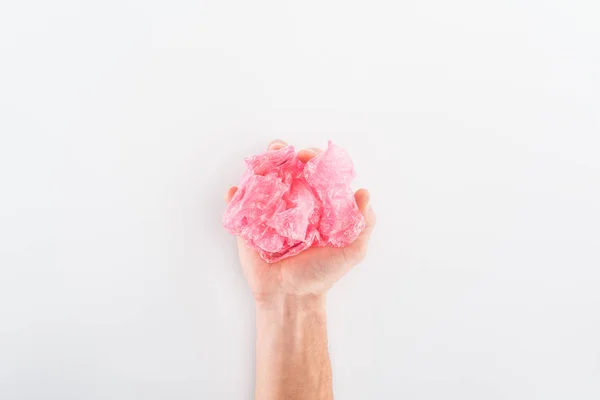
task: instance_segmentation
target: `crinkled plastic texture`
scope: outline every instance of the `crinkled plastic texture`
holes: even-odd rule
[[[352,162],[345,150],[329,142],[328,149],[305,163],[299,160],[293,146],[288,146],[275,151],[269,151],[245,159],[246,170],[242,177],[239,187],[228,206],[223,217],[223,225],[230,232],[243,238],[251,248],[255,249],[265,261],[271,263],[297,254],[313,246],[344,247],[353,242],[364,228],[365,224],[363,216],[357,206],[350,184],[355,175]]]

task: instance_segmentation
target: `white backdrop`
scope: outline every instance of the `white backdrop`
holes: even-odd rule
[[[224,192],[243,172],[243,157],[263,150],[269,140],[280,137],[300,147],[324,146],[329,138],[351,152],[359,177],[356,183],[369,189],[379,221],[367,260],[334,288],[329,297],[330,337],[336,399],[600,399],[600,4],[596,1],[401,1],[122,1],[2,1],[0,15],[0,399],[251,399],[254,375],[254,309],[238,265],[233,240],[220,226]]]

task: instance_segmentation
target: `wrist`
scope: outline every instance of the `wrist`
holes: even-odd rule
[[[255,301],[257,313],[263,314],[282,315],[289,315],[310,313],[325,314],[326,306],[326,298],[325,294],[294,294],[278,293],[266,296],[255,296]]]

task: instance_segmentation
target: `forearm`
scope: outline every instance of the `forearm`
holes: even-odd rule
[[[328,400],[332,398],[331,368],[328,351],[325,302],[324,296],[281,296],[274,299],[257,302],[256,385],[256,400]]]

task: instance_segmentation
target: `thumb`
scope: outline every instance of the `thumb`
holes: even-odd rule
[[[355,200],[357,205],[365,220],[366,225],[365,229],[371,230],[374,226],[376,222],[375,213],[374,213],[370,204],[370,193],[365,189],[359,189],[355,194]]]

